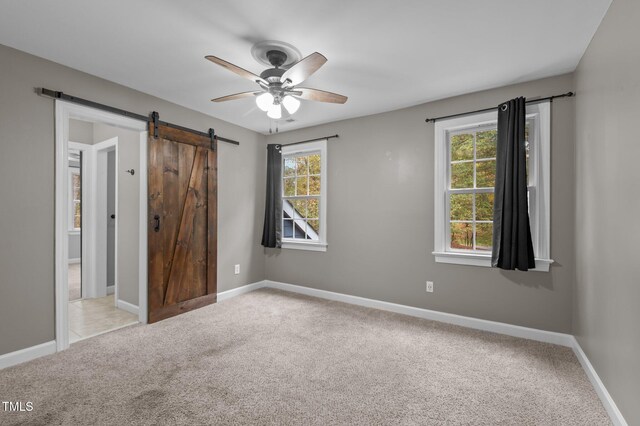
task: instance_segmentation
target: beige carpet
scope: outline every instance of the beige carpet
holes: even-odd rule
[[[0,413],[0,423],[59,424],[278,424],[533,425],[609,425],[607,415],[571,349],[457,327],[380,311],[316,299],[275,290],[264,289],[149,326],[134,326],[79,342],[67,351],[0,371],[0,401],[32,401],[35,409],[29,413]]]

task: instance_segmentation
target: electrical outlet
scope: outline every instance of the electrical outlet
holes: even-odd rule
[[[432,293],[434,290],[434,283],[431,281],[427,281],[426,284],[426,292],[428,292]]]
[[[240,273],[240,264],[236,264],[234,268],[234,271],[235,275],[241,274]]]

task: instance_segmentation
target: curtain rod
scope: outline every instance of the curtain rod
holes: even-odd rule
[[[285,144],[279,144],[277,145],[284,146],[288,146],[300,144],[325,139],[339,138],[339,137],[338,133],[334,135],[328,136],[310,139],[308,140],[301,141]]]
[[[471,114],[491,111],[497,109],[497,107],[493,107],[487,108],[466,112],[460,113],[444,116],[432,118],[427,118],[424,122],[435,122],[439,120],[457,117]],[[575,92],[568,92],[563,94],[551,96],[543,98],[526,101],[527,104],[539,103],[541,102],[548,101],[552,102],[554,99],[558,98],[571,97],[575,96]]]
[[[149,122],[154,122],[153,115],[146,116],[117,108],[69,95],[59,91],[55,91],[44,88],[37,88],[36,91],[38,95],[55,99],[59,99],[78,104],[94,108],[142,121]],[[207,132],[203,132],[166,122],[162,121],[157,121],[158,124],[184,131],[208,138],[211,137],[211,133]],[[228,139],[214,134],[214,139],[224,142],[230,143],[238,146],[240,143],[234,140]]]

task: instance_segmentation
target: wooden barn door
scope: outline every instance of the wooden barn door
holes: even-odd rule
[[[148,169],[149,202],[148,257],[148,290],[149,322],[151,323],[216,302],[217,292],[217,156],[209,138],[162,125],[158,126],[158,138],[154,137],[153,123],[150,123]]]

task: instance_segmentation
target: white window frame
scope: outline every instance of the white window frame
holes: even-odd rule
[[[317,241],[313,241],[290,238],[282,238],[282,249],[297,249],[315,251],[326,251],[328,245],[326,236],[327,234],[326,218],[327,206],[327,139],[320,140],[287,146],[288,145],[282,145],[282,170],[284,174],[284,165],[285,157],[296,155],[301,155],[319,152],[321,157],[320,162],[321,167],[320,182],[320,203],[319,216],[320,230]],[[283,176],[281,175],[281,182],[283,182]],[[284,184],[283,186],[283,196],[284,194]],[[284,229],[284,221],[282,225]]]
[[[436,262],[477,266],[491,267],[491,253],[471,250],[456,250],[450,248],[449,203],[449,134],[460,130],[494,126],[497,122],[497,110],[489,112],[464,116],[435,122],[434,213],[434,254]],[[535,119],[536,126],[530,132],[531,145],[529,171],[529,183],[530,199],[529,211],[536,266],[533,271],[547,271],[553,261],[550,257],[550,117],[551,108],[550,102],[527,104],[527,119]]]
[[[80,234],[81,229],[80,227],[76,228],[74,225],[74,221],[75,205],[76,202],[73,198],[73,176],[76,175],[80,177],[81,175],[80,167],[75,167],[69,166],[68,171],[69,171],[68,186],[68,230],[70,235],[74,235]],[[82,198],[77,202],[82,203]],[[81,192],[82,190],[82,181],[81,183]]]

